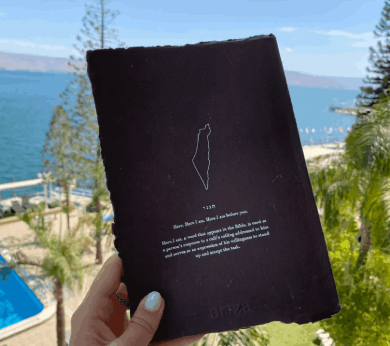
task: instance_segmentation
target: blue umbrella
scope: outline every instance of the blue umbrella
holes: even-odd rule
[[[114,219],[114,215],[112,214],[108,214],[110,215],[105,215],[102,217],[102,221],[106,222],[108,221],[112,221]]]

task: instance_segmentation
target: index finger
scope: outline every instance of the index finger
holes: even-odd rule
[[[121,273],[123,269],[122,262],[120,258],[116,253],[106,261],[94,280],[84,300],[84,302],[87,300],[97,300],[101,301],[101,299],[106,298],[111,299],[116,292],[121,282]]]

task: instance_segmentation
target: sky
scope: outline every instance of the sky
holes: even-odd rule
[[[385,0],[366,1],[362,0],[345,1],[337,0],[316,1],[312,0],[200,0],[193,1],[177,0],[142,0],[138,1],[124,0],[112,0],[107,3],[106,8],[120,13],[109,27],[117,30],[118,40],[125,43],[124,47],[143,46],[185,45],[208,41],[221,41],[231,39],[240,39],[252,36],[273,33],[276,37],[284,69],[322,76],[353,77],[363,78],[367,76],[366,68],[369,64],[369,46],[376,48],[378,39],[374,37],[373,32],[380,19]],[[85,38],[81,31],[83,27],[82,19],[86,13],[86,4],[96,4],[96,0],[83,1],[79,0],[13,0],[4,2],[0,8],[0,51],[5,52],[67,58],[71,55],[80,56],[73,44],[81,45],[76,39],[77,34]],[[114,42],[110,47],[116,47]]]

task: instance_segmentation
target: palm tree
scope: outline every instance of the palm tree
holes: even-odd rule
[[[108,234],[109,238],[107,244],[109,247],[113,240],[113,236],[111,232],[111,225],[108,223],[102,221],[103,212],[109,208],[105,205],[110,203],[110,198],[108,190],[106,186],[106,181],[103,163],[102,162],[94,167],[93,174],[94,179],[95,183],[95,187],[93,190],[92,202],[96,209],[96,213],[92,223],[94,226],[94,232],[93,237],[96,242],[96,264],[103,264],[102,251],[101,245],[103,236]],[[99,157],[98,161],[102,161],[101,157]]]
[[[328,155],[311,160],[308,164],[314,193],[317,204],[320,208],[324,208],[324,214],[323,221],[325,226],[329,228],[340,226],[340,206],[348,204],[351,209],[357,213],[360,224],[359,237],[361,244],[357,266],[363,265],[372,241],[372,236],[376,237],[382,247],[390,236],[390,118],[390,103],[389,90],[385,91],[380,102],[373,106],[374,111],[369,114],[354,125],[352,131],[346,136],[346,149],[344,154],[336,158],[332,158]],[[383,83],[387,85],[387,76]]]
[[[389,98],[386,93],[380,102],[373,106],[374,111],[360,119],[346,138],[346,149],[344,154],[337,157],[325,156],[317,158],[308,162],[309,173],[317,205],[323,212],[321,220],[326,235],[329,252],[334,260],[332,266],[342,305],[341,313],[329,320],[323,322],[323,326],[332,326],[332,321],[344,327],[339,329],[333,324],[334,330],[339,330],[339,341],[356,343],[361,336],[369,318],[378,326],[383,327],[389,323],[387,311],[390,305],[388,290],[390,282],[387,274],[390,270],[390,263],[386,263],[390,250],[390,115]],[[372,283],[373,271],[377,275],[374,288]],[[367,301],[376,295],[376,300]],[[356,332],[351,333],[351,328],[356,328]],[[376,304],[375,310],[370,304]],[[364,315],[365,320],[358,320]],[[368,342],[366,334],[364,342]]]
[[[14,256],[16,261],[9,264],[12,269],[19,265],[27,265],[39,267],[45,276],[52,279],[54,284],[54,295],[57,302],[57,309],[56,313],[57,319],[57,346],[65,346],[65,320],[63,300],[63,290],[65,285],[72,289],[77,283],[80,289],[83,287],[83,278],[85,273],[85,269],[91,267],[91,265],[83,265],[82,260],[82,254],[85,249],[90,247],[93,243],[89,237],[77,235],[80,229],[80,225],[67,233],[63,240],[55,234],[51,234],[51,225],[45,222],[43,212],[45,206],[41,204],[38,208],[38,216],[34,213],[25,213],[21,218],[34,231],[36,236],[35,240],[42,248],[47,249],[49,254],[41,262],[30,260],[20,249]]]
[[[323,210],[322,221],[324,228],[329,229],[341,229],[344,227],[348,227],[347,223],[355,221],[360,222],[360,228],[359,232],[361,239],[360,257],[357,261],[356,266],[364,264],[363,258],[365,257],[369,249],[371,231],[371,227],[366,225],[371,221],[366,218],[367,203],[372,203],[373,189],[376,185],[376,181],[377,177],[373,175],[366,169],[359,170],[348,163],[348,154],[346,153],[334,158],[330,155],[322,156],[308,162],[309,172],[315,198],[318,208]],[[351,213],[347,216],[343,215],[345,208]],[[367,198],[371,198],[370,202]]]
[[[91,236],[95,242],[96,248],[96,264],[102,264],[103,259],[102,256],[102,244],[103,236],[108,235],[107,244],[107,248],[113,243],[113,235],[111,231],[111,224],[102,220],[104,211],[109,210],[110,200],[109,193],[106,187],[104,168],[103,164],[96,166],[93,171],[93,179],[97,187],[92,190],[92,201],[87,207],[87,213],[80,218],[82,224],[93,228]]]
[[[89,212],[81,216],[79,220],[82,226],[86,225],[87,227],[92,228],[91,238],[95,241],[96,254],[95,263],[100,265],[102,262],[102,244],[103,236],[107,235],[106,249],[109,249],[113,242],[113,235],[111,231],[111,223],[103,221],[103,212],[108,209],[105,205],[101,205],[101,201],[100,196],[98,201],[100,208],[96,208],[94,212]],[[95,206],[96,202],[93,196],[91,205]],[[93,191],[96,192],[96,190]]]

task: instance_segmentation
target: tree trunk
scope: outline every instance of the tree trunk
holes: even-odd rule
[[[364,265],[366,262],[367,254],[371,245],[371,227],[366,227],[365,223],[362,220],[360,229],[361,237],[361,245],[359,250],[359,254],[357,263],[357,267]]]
[[[70,213],[69,204],[70,206],[69,199],[69,183],[67,180],[66,185],[66,197],[67,213],[67,227],[69,233],[70,227]]]
[[[100,221],[97,225],[96,233],[97,237],[96,246],[96,262],[97,264],[101,264],[103,263],[102,252],[102,248],[101,244],[102,236],[100,226]],[[101,205],[99,200],[97,200],[96,203],[96,210],[99,216],[100,218],[101,216],[100,214],[101,210]]]
[[[97,224],[96,235],[97,233],[96,252],[96,263],[98,264],[102,264],[103,262],[102,254],[101,241],[102,237],[100,225],[101,225],[101,216],[102,218],[101,211],[101,204],[99,198],[100,197],[97,197],[96,202],[96,211],[98,214],[99,218],[100,218],[98,223]],[[96,157],[96,166],[98,166],[100,157],[101,157],[100,147],[98,144],[97,148]],[[95,181],[95,188],[98,189],[99,187],[99,181],[98,176]],[[103,40],[102,42],[102,48],[103,46]]]
[[[57,308],[56,312],[57,322],[57,346],[65,346],[65,318],[63,300],[63,287],[59,279],[54,279],[55,289],[54,294],[57,301]]]
[[[103,263],[102,254],[101,240],[101,236],[99,236],[97,241],[96,244],[96,262],[97,264],[101,264]]]
[[[60,187],[60,197],[59,195],[60,205],[61,209],[59,213],[59,236],[62,241],[62,196],[63,186],[61,182]]]

